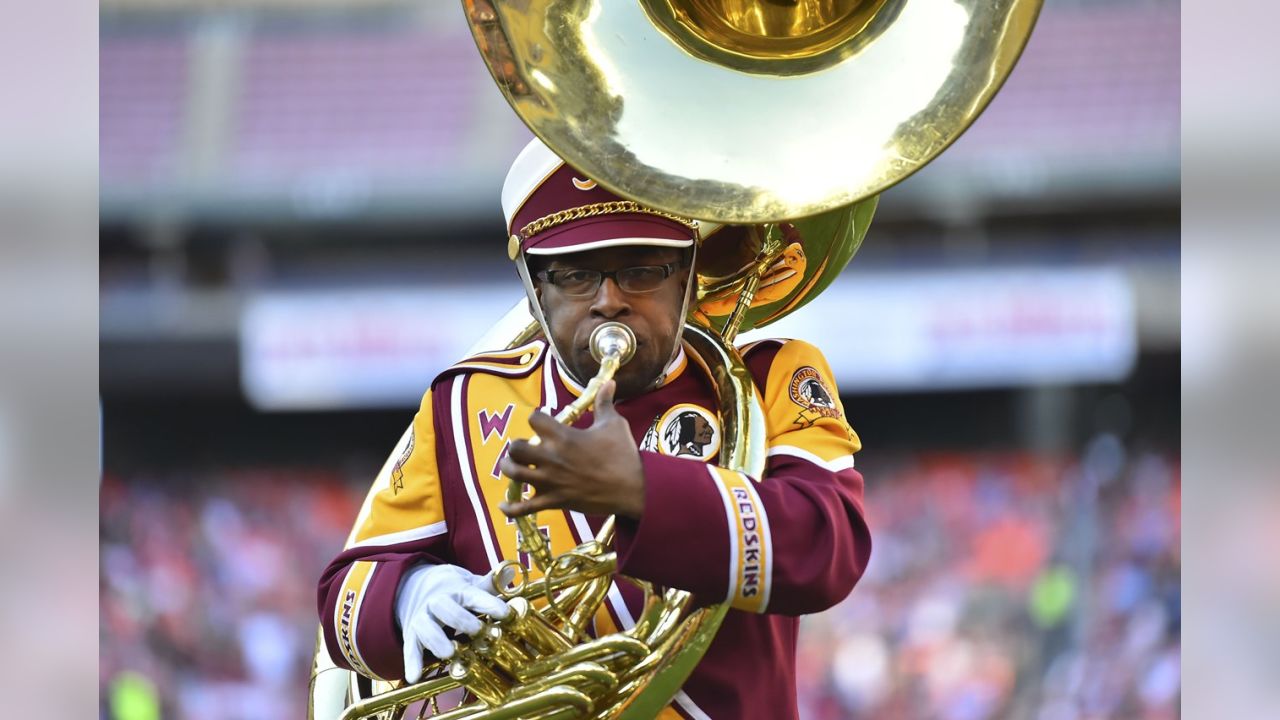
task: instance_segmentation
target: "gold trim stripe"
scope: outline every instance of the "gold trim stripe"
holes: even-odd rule
[[[360,611],[367,587],[377,566],[376,561],[356,561],[350,568],[341,586],[340,594],[334,607],[334,628],[340,651],[355,671],[366,676],[381,679],[369,669],[362,657],[356,642],[356,636]]]
[[[772,547],[766,512],[748,477],[740,473],[717,468],[714,474],[724,489],[737,546],[733,566],[731,570],[733,587],[730,603],[734,608],[760,614],[766,610],[771,586]]]
[[[609,214],[632,213],[653,215],[679,223],[689,229],[697,238],[698,224],[683,217],[645,206],[633,201],[608,201],[610,202],[595,203],[563,210],[537,219],[523,226],[518,233],[521,240],[527,240],[540,233],[557,226],[577,220]]]

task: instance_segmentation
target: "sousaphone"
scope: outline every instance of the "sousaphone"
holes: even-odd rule
[[[843,270],[865,236],[879,194],[930,162],[972,124],[1006,80],[1032,31],[1042,0],[462,0],[480,52],[504,96],[533,133],[579,171],[623,197],[701,221],[697,296],[684,338],[712,372],[725,433],[722,463],[759,478],[763,467],[763,424],[749,375],[731,342],[738,332],[772,323],[815,297]],[[525,582],[500,588],[521,610],[513,624],[492,623],[450,663],[437,663],[435,677],[409,687],[372,686],[334,667],[321,647],[311,681],[313,718],[398,717],[411,701],[432,698],[423,709],[448,718],[651,718],[670,701],[713,638],[727,607],[696,608],[683,591],[646,587],[646,608],[635,629],[602,638],[582,637],[581,620],[592,616],[616,570],[608,522],[596,540],[560,557],[550,555],[537,532],[525,533],[538,568],[523,568]],[[515,328],[489,347],[520,344],[539,331],[519,306],[500,324]],[[468,692],[460,707],[440,708],[436,696],[464,686]]]

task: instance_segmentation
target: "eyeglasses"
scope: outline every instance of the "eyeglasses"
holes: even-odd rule
[[[536,273],[536,277],[557,287],[560,292],[569,297],[583,297],[595,294],[606,277],[611,277],[624,292],[635,294],[652,292],[658,289],[667,278],[671,276],[682,263],[670,263],[661,265],[650,265],[629,267],[611,271],[584,269],[547,270]]]

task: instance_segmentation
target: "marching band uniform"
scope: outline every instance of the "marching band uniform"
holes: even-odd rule
[[[695,592],[706,603],[730,601],[732,608],[714,641],[674,704],[684,717],[783,718],[794,712],[797,615],[821,611],[846,597],[866,566],[871,542],[862,511],[863,480],[852,464],[860,442],[844,419],[827,364],[813,345],[769,340],[746,347],[744,357],[761,392],[766,415],[769,461],[763,478],[753,479],[716,467],[720,437],[711,382],[689,354],[681,352],[660,388],[616,405],[641,447],[646,480],[645,514],[638,523],[619,518],[615,543],[622,574]],[[441,374],[426,395],[412,425],[377,479],[349,547],[325,571],[320,586],[320,609],[326,642],[336,663],[370,676],[396,680],[403,675],[401,647],[394,611],[394,595],[404,570],[424,562],[457,564],[481,575],[517,553],[516,527],[498,508],[507,484],[496,468],[509,440],[533,436],[526,419],[537,408],[559,411],[581,390],[540,341],[514,350],[472,357]],[[536,519],[557,555],[593,537],[602,518],[561,511],[542,511]],[[624,581],[616,583],[595,625],[599,634],[630,626],[639,611],[640,591]],[[662,437],[689,412],[712,424],[710,442],[675,444]],[[590,426],[590,413],[575,425]]]
[[[863,481],[852,460],[861,443],[845,419],[827,362],[815,347],[800,341],[766,340],[740,348],[766,413],[767,463],[763,477],[753,478],[718,467],[721,435],[712,380],[696,356],[679,345],[657,386],[638,396],[615,402],[639,446],[645,481],[645,508],[639,521],[618,517],[614,545],[621,575],[692,592],[704,604],[727,602],[732,606],[710,648],[662,717],[715,718],[795,718],[797,615],[824,610],[846,597],[867,565],[871,542],[862,507]],[[519,557],[517,526],[499,508],[509,483],[498,470],[511,440],[533,436],[527,419],[538,408],[554,414],[574,400],[582,390],[545,339],[518,348],[473,356],[440,374],[425,395],[415,419],[374,482],[345,550],[323,572],[317,597],[327,650],[338,665],[381,679],[403,678],[402,641],[395,608],[397,590],[405,573],[422,564],[454,564],[482,576],[504,560]],[[537,523],[557,555],[593,538],[604,518],[558,510],[537,513]],[[644,594],[630,582],[615,581],[592,624],[597,635],[633,626]],[[503,189],[509,228],[527,227],[521,216],[541,217],[566,203],[563,198],[523,195],[510,205]],[[628,205],[622,223],[663,223],[644,231],[651,237],[668,233],[672,243],[688,230],[670,218],[637,214]],[[554,231],[533,240],[513,233],[512,257],[535,250],[539,239],[559,251]],[[550,166],[532,172],[534,190],[571,178]],[[617,197],[573,177],[575,188],[593,202]],[[574,425],[589,427],[594,417],[589,412]],[[600,231],[600,217],[585,219]]]

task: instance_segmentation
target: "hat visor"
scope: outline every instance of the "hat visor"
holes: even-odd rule
[[[553,255],[580,252],[610,247],[633,246],[649,246],[683,248],[691,246],[694,242],[689,229],[679,224],[656,216],[638,215],[622,218],[615,215],[584,219],[563,225],[539,234],[529,241],[524,252],[531,255]]]

